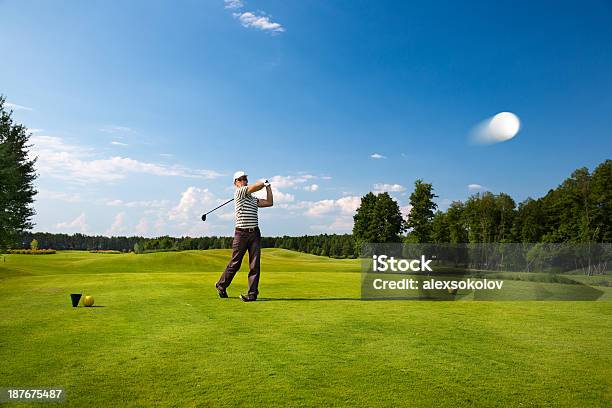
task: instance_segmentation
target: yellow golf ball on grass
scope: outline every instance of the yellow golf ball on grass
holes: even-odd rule
[[[83,300],[83,304],[85,307],[89,307],[93,306],[94,302],[94,297],[92,296],[84,296]]]

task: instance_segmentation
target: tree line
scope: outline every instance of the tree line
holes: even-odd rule
[[[32,242],[36,242],[36,248],[62,250],[114,250],[141,253],[161,251],[172,251],[218,249],[227,249],[232,247],[233,237],[229,236],[194,237],[175,237],[165,236],[154,238],[147,238],[139,236],[124,237],[120,236],[109,237],[100,235],[92,236],[79,233],[73,234],[37,232],[23,232],[21,236],[20,243],[14,247],[21,249],[32,248]],[[323,256],[336,257],[358,257],[358,252],[351,234],[340,235],[336,234],[323,234],[317,235],[266,237],[262,237],[262,248],[281,248]]]
[[[436,197],[432,184],[417,179],[410,200],[410,211],[406,219],[402,218],[399,206],[388,193],[375,194],[369,193],[364,196],[354,218],[353,234],[357,245],[364,242],[377,243],[399,242],[416,243],[558,243],[612,242],[612,160],[607,160],[597,166],[591,174],[587,168],[577,169],[555,189],[551,189],[545,196],[536,199],[528,198],[517,205],[514,199],[508,194],[486,192],[474,194],[465,201],[453,201],[446,211],[440,211],[434,201]]]
[[[612,160],[606,160],[595,168],[591,174],[586,167],[577,169],[555,189],[551,189],[545,196],[537,199],[529,198],[518,204],[506,193],[495,194],[488,192],[473,195],[464,202],[457,201],[452,203],[446,212],[437,211],[426,228],[422,229],[431,242],[442,243],[450,242],[491,243],[517,242],[524,243],[565,243],[612,242]]]

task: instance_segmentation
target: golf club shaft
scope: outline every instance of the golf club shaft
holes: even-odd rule
[[[206,213],[203,215],[208,215],[208,214],[225,205],[234,200],[234,198],[231,199],[222,204],[218,206]]]

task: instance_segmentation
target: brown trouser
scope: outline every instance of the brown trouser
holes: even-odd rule
[[[240,229],[236,228],[232,246],[232,256],[225,270],[217,283],[217,286],[226,289],[231,283],[237,271],[240,269],[243,257],[248,249],[249,255],[249,264],[250,270],[248,276],[248,294],[258,296],[258,287],[260,275],[260,256],[261,250],[260,246],[261,240],[261,234],[259,228]]]

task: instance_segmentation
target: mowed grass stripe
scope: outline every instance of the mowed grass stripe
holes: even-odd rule
[[[82,251],[61,251],[53,255],[6,255],[6,262],[0,262],[0,277],[20,272],[26,275],[72,274],[93,273],[143,273],[166,272],[211,272],[220,273],[225,269],[231,254],[231,250],[225,249],[217,250],[170,252],[163,252],[144,254],[112,254],[90,253]],[[328,270],[334,272],[360,272],[360,261],[356,259],[335,259],[305,254],[274,248],[263,248],[262,267],[268,272],[284,271],[297,272],[323,271]],[[243,270],[248,269],[248,254],[243,261]]]

